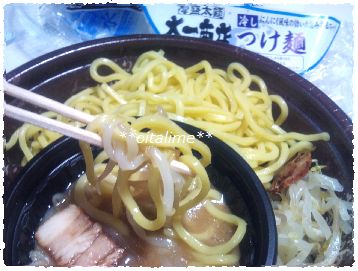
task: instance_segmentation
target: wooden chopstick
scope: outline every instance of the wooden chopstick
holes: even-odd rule
[[[102,138],[97,134],[50,118],[4,103],[4,112],[7,116],[15,119],[21,121],[33,124],[33,125],[57,132],[75,139],[84,141],[96,146],[103,147]],[[9,95],[19,99],[46,109],[75,120],[85,123],[89,123],[94,120],[95,117],[43,96],[34,93],[22,88],[9,83],[4,80],[4,92]],[[170,164],[175,171],[186,175],[191,175],[192,173],[189,167],[187,167],[184,163],[174,160],[172,160]]]
[[[68,118],[82,122],[87,124],[93,121],[95,117],[91,115],[73,108],[61,103],[43,96],[27,90],[7,82],[4,79],[4,92],[9,95],[29,103],[49,110],[57,113]]]
[[[70,125],[50,118],[45,117],[45,116],[28,111],[5,103],[4,106],[5,115],[6,115],[17,120],[33,124],[33,125],[57,132],[64,135],[80,140],[84,141],[97,146],[102,147],[102,139],[98,134],[76,127]]]

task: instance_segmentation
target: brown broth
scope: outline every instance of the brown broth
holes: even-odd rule
[[[150,267],[167,266],[189,266],[194,260],[189,252],[193,250],[182,240],[165,235],[162,230],[151,233],[147,232],[147,236],[157,244],[152,244],[138,236],[131,227],[129,222],[124,215],[122,218],[130,229],[130,234],[127,236],[123,235],[106,225],[102,225],[104,232],[120,247],[125,248],[125,255],[121,260],[119,266],[146,266]],[[217,245],[225,242],[230,239],[234,232],[234,228],[226,223],[218,220],[214,218],[208,213],[203,205],[200,204],[187,212],[182,221],[184,226],[192,233],[200,233],[210,229],[212,236],[206,240],[201,241],[207,245]],[[54,195],[53,200],[53,205],[49,208],[44,216],[43,221],[45,221],[54,214],[74,202],[71,195],[71,188],[64,193]],[[52,266],[54,263],[49,255],[39,247],[36,242],[35,248],[30,252],[30,257],[32,261],[31,265],[39,265]],[[223,198],[221,201],[215,202],[215,205],[224,211],[229,212],[229,208],[223,203]],[[110,211],[109,202],[101,207],[105,210]],[[167,228],[167,232],[173,232],[172,228]]]

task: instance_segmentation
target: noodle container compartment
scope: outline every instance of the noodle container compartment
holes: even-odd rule
[[[300,76],[279,64],[259,55],[240,48],[217,42],[212,42],[199,39],[160,35],[140,35],[117,38],[109,38],[91,41],[64,48],[35,59],[4,75],[9,82],[62,102],[80,90],[96,84],[90,77],[88,70],[91,62],[100,57],[110,58],[129,71],[139,55],[150,50],[164,50],[166,58],[180,65],[187,67],[204,59],[209,61],[213,67],[224,68],[233,62],[239,62],[247,67],[250,72],[259,76],[266,82],[269,92],[283,97],[288,104],[289,114],[283,128],[287,130],[309,133],[328,132],[332,139],[328,142],[315,142],[316,149],[313,154],[326,168],[326,174],[339,179],[344,188],[343,196],[347,193],[352,194],[353,166],[352,122],[337,105],[332,102],[325,94]],[[5,220],[4,240],[5,244],[4,259],[6,265],[29,265],[29,252],[34,246],[34,234],[55,193],[62,192],[84,172],[84,163],[77,142],[71,139],[61,139],[46,148],[21,170],[21,153],[18,146],[5,153],[5,180],[4,184]],[[277,236],[273,212],[267,194],[258,178],[241,157],[232,150],[224,143],[214,138],[203,138],[204,142],[210,147],[213,155],[212,164],[208,169],[209,176],[215,186],[224,194],[228,205],[234,213],[241,215],[247,220],[249,233],[240,245],[241,255],[240,265],[254,266],[271,265],[276,264],[277,244]],[[5,137],[8,138],[22,123],[4,117]],[[6,102],[34,111],[41,112],[36,108],[10,98]],[[184,124],[179,124],[189,133],[195,135],[198,129]],[[353,259],[345,259],[344,265],[352,264]]]

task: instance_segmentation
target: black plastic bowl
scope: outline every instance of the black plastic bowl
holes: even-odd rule
[[[45,149],[32,160],[19,175],[15,185],[5,204],[5,229],[4,233],[5,247],[4,256],[6,265],[25,265],[30,263],[29,253],[34,247],[34,233],[38,227],[46,211],[51,204],[51,198],[55,193],[64,192],[69,185],[77,180],[79,176],[83,174],[85,167],[83,158],[76,140],[68,138],[61,138]],[[227,145],[215,137],[200,139],[210,147],[212,154],[212,163],[207,169],[212,184],[223,193],[225,201],[233,213],[241,217],[248,223],[246,235],[240,245],[241,256],[240,265],[251,266],[257,266],[272,265],[276,263],[277,251],[277,235],[274,214],[267,194],[257,176],[246,162],[234,151]],[[187,124],[179,123],[189,134],[197,135],[200,130]]]
[[[338,179],[344,187],[344,191],[339,195],[344,198],[348,195],[352,195],[353,179],[353,143],[352,123],[349,118],[338,106],[316,87],[302,77],[285,67],[267,58],[255,53],[223,43],[185,37],[158,35],[136,35],[132,36],[107,38],[73,45],[47,54],[31,61],[12,71],[5,74],[6,79],[10,82],[62,102],[84,88],[98,84],[89,75],[89,67],[92,61],[100,57],[106,57],[111,59],[129,70],[140,54],[150,50],[164,50],[168,59],[182,66],[187,67],[205,59],[210,62],[213,67],[225,69],[231,62],[239,62],[246,66],[251,73],[259,76],[265,81],[270,94],[276,94],[281,96],[286,100],[289,110],[288,118],[283,125],[284,130],[305,133],[318,133],[324,131],[330,133],[331,139],[327,142],[320,141],[314,143],[316,148],[312,156],[325,166],[324,173]],[[4,153],[5,157],[4,200],[13,194],[12,188],[16,185],[16,177],[19,172],[22,154],[17,146]],[[4,122],[4,133],[6,140],[22,123],[5,117]],[[41,112],[38,108],[27,105],[20,101],[5,96],[6,101],[14,105]],[[6,264],[17,264],[20,262],[11,255],[12,247],[6,250]],[[344,236],[345,249],[353,250],[352,241],[352,234]],[[14,206],[8,204],[5,216],[11,215],[11,210],[16,210],[21,203],[14,202]],[[354,261],[353,257],[344,257],[340,265],[352,265]],[[256,264],[270,264],[271,255],[267,262],[256,262]],[[54,187],[61,184],[51,182]],[[27,196],[26,190],[22,188],[23,193]]]

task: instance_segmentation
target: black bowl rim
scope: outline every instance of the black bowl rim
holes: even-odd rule
[[[257,200],[255,205],[260,205],[261,208],[256,208],[261,215],[261,219],[264,218],[265,229],[265,233],[261,232],[261,239],[264,235],[264,246],[258,252],[261,267],[262,266],[271,266],[276,264],[278,243],[277,231],[274,213],[269,197],[262,184],[255,173],[244,159],[224,142],[214,136],[209,139],[202,139],[205,141],[211,141],[211,146],[215,146],[215,149],[219,149],[230,157],[230,163],[237,165],[236,169],[240,169],[244,176],[243,180],[247,183],[250,188],[250,192],[252,195],[255,189],[256,196],[254,197],[262,202],[258,204]],[[5,210],[10,210],[10,208],[16,201],[15,195],[17,190],[23,183],[27,181],[27,175],[41,165],[48,155],[50,155],[57,149],[62,148],[78,140],[63,136],[39,152],[20,172],[16,177],[12,187],[8,189],[11,192],[5,200]],[[5,243],[11,243],[12,250],[4,249],[4,258],[8,261],[12,262],[13,240],[8,240],[10,239],[5,226],[4,231],[4,239]],[[195,134],[200,129],[191,125],[177,121],[174,121],[186,131],[192,130]],[[17,224],[10,230],[13,236]],[[73,159],[79,155],[75,154],[68,158]],[[3,224],[7,226],[6,217]],[[258,228],[262,231],[262,226]],[[239,190],[238,185],[234,184]]]

